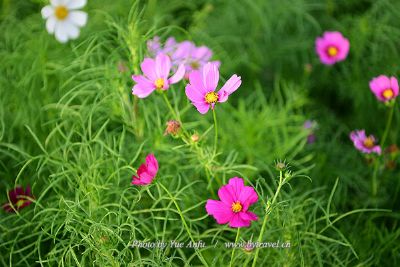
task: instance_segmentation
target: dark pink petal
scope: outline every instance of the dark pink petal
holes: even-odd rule
[[[256,192],[253,187],[248,186],[244,186],[241,191],[239,196],[238,199],[242,204],[244,212],[245,210],[246,212],[250,205],[258,201],[258,196]]]
[[[170,58],[166,55],[162,53],[159,53],[156,57],[155,61],[156,69],[156,74],[157,78],[162,78],[166,80],[167,80],[170,72],[171,66],[171,62]]]
[[[258,220],[258,218],[256,214],[252,212],[246,211],[248,212],[240,212],[239,215],[241,218],[241,219],[245,221]]]
[[[229,223],[229,226],[235,228],[245,227],[249,227],[251,223],[251,221],[249,220],[244,220],[240,215],[240,213],[236,213],[232,218]]]
[[[391,77],[390,79],[391,87],[393,91],[394,95],[394,97],[397,97],[399,94],[399,87],[397,79],[395,77]]]
[[[159,166],[158,167],[158,162],[154,155],[155,154],[149,154],[146,158],[146,162],[148,173],[154,177],[157,174]]]
[[[214,91],[215,91],[216,88],[218,84],[219,76],[219,72],[218,68],[215,64],[208,62],[203,68],[203,81],[204,87],[207,92]]]
[[[149,58],[145,58],[141,64],[141,68],[144,75],[152,81],[154,81],[157,79],[156,72],[155,63],[154,59]]]
[[[239,200],[239,197],[241,192],[244,187],[244,183],[243,179],[238,177],[233,177],[235,178],[231,178],[228,183],[232,188],[232,194],[234,195],[234,199]]]
[[[14,210],[9,203],[7,203],[3,205],[2,208],[7,212],[14,212]]]
[[[208,200],[206,204],[206,210],[208,214],[213,216],[216,220],[218,224],[225,224],[229,222],[232,218],[234,214],[231,209],[231,207],[220,201],[214,200]]]
[[[174,84],[178,82],[183,79],[183,78],[185,74],[185,66],[182,64],[180,64],[175,74],[169,79],[169,83],[172,84]]]
[[[222,202],[223,202],[229,205],[233,205],[231,204],[238,200],[235,195],[235,191],[233,190],[232,186],[228,184],[221,187],[218,191],[218,195]]]

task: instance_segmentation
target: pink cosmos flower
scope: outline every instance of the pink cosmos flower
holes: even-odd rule
[[[132,89],[132,93],[140,98],[144,98],[151,94],[155,90],[167,90],[170,84],[178,83],[183,77],[185,73],[185,69],[183,65],[180,65],[174,75],[169,78],[167,77],[170,75],[171,67],[171,61],[169,57],[163,53],[159,53],[155,59],[149,58],[145,58],[141,64],[141,68],[144,75],[133,75],[132,78],[136,83]]]
[[[376,145],[376,140],[374,136],[373,135],[367,136],[366,137],[365,130],[357,130],[350,133],[350,138],[353,142],[355,147],[360,151],[367,154],[374,153],[381,154],[381,147],[378,145]]]
[[[342,61],[347,57],[349,51],[350,45],[349,41],[339,32],[324,32],[323,36],[316,39],[316,51],[322,63],[327,65],[331,65],[337,62]]]
[[[307,143],[310,144],[314,143],[316,140],[316,136],[314,131],[316,127],[316,122],[311,120],[306,120],[303,125],[303,128],[308,130],[309,128],[311,131],[307,137]]]
[[[185,78],[188,79],[191,71],[196,70],[200,70],[203,66],[209,62],[216,64],[218,68],[221,62],[217,61],[210,61],[213,53],[208,47],[204,46],[197,47],[193,42],[188,41],[184,41],[178,45],[177,49],[172,56],[172,59],[175,64],[180,63],[184,63],[186,71]]]
[[[216,103],[219,102],[221,103],[226,101],[229,95],[236,91],[241,84],[241,77],[234,74],[222,87],[217,94],[215,91],[218,84],[219,77],[219,73],[218,66],[212,63],[207,63],[202,69],[201,71],[192,71],[189,76],[189,83],[186,87],[185,91],[188,98],[201,114],[206,114],[210,107],[213,109]]]
[[[151,56],[156,56],[160,53],[162,53],[170,56],[174,53],[178,46],[178,44],[175,39],[176,38],[170,37],[166,40],[164,47],[163,45],[163,48],[160,42],[160,37],[156,36],[152,39],[147,41],[147,49]]]
[[[221,187],[218,192],[218,195],[221,200],[213,200],[209,199],[206,204],[206,209],[207,213],[215,218],[218,224],[224,224],[229,223],[229,226],[234,228],[245,227],[250,227],[251,221],[258,220],[257,215],[249,211],[248,210],[250,206],[258,201],[258,195],[252,187],[248,186],[244,186],[244,182],[242,178],[235,177],[230,179],[228,184]]]
[[[132,183],[130,184],[139,185],[147,185],[151,183],[155,177],[158,171],[158,162],[154,155],[155,154],[149,154],[146,158],[146,162],[143,164],[141,164],[137,171],[137,176],[134,175],[132,178]]]
[[[399,92],[399,87],[397,79],[394,77],[389,77],[384,75],[380,75],[380,76],[374,78],[370,81],[369,85],[372,92],[374,93],[378,100],[385,102],[395,98],[398,96]]]
[[[20,210],[27,206],[28,206],[33,202],[28,198],[33,198],[33,195],[31,194],[31,190],[29,186],[27,186],[25,191],[22,186],[18,186],[11,191],[10,190],[8,194],[10,202],[3,205],[3,209],[7,212],[15,212],[15,210]]]

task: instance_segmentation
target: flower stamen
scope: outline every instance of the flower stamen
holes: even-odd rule
[[[373,138],[369,137],[367,137],[363,142],[363,143],[366,148],[370,148],[374,147],[375,143]]]
[[[163,78],[159,78],[155,80],[154,84],[156,87],[156,89],[162,89],[164,86],[165,82]]]
[[[56,6],[54,13],[57,19],[62,20],[63,20],[67,17],[69,12],[67,8],[64,6],[58,6],[57,8]]]
[[[327,54],[331,57],[333,57],[337,55],[338,53],[338,48],[334,46],[329,46],[327,50]]]
[[[205,96],[205,102],[209,104],[212,104],[217,102],[218,100],[218,94],[214,92],[208,92]]]
[[[389,99],[393,98],[394,94],[393,90],[390,88],[389,89],[385,89],[382,93],[383,98],[388,99]]]
[[[239,201],[235,201],[237,202],[232,203],[232,207],[231,208],[234,213],[238,213],[238,212],[242,211],[242,206],[240,202]]]

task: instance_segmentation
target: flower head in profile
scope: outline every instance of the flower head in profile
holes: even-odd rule
[[[307,137],[307,143],[310,144],[314,143],[316,141],[316,137],[315,132],[314,132],[317,127],[316,121],[308,120],[304,122],[303,127],[305,129],[309,131],[311,131],[310,132]]]
[[[43,18],[47,20],[46,23],[46,27],[47,31],[51,34],[55,34],[56,39],[61,43],[65,43],[69,40],[78,38],[80,31],[80,27],[86,26],[87,20],[87,13],[86,13],[77,9],[83,8],[86,4],[86,0],[51,0],[50,2],[51,4],[46,6],[42,8],[41,13]]]
[[[364,153],[368,154],[372,153],[381,154],[381,148],[380,146],[376,144],[376,140],[374,136],[372,135],[366,136],[365,131],[366,130],[357,130],[350,133],[350,138],[353,142],[355,147],[360,151]]]
[[[147,185],[151,183],[155,177],[158,171],[158,162],[154,155],[155,154],[149,154],[146,158],[145,163],[140,165],[140,166],[137,171],[137,175],[132,177],[132,183],[130,184],[137,185]]]
[[[185,91],[188,98],[201,114],[206,114],[211,106],[212,110],[217,102],[221,103],[227,101],[229,95],[236,91],[241,84],[241,77],[234,74],[222,87],[218,92],[215,92],[218,84],[219,78],[219,73],[218,66],[213,63],[207,63],[202,69],[201,71],[192,71],[189,76],[189,83],[186,87]]]
[[[180,65],[174,75],[170,77],[171,65],[171,61],[169,57],[163,53],[159,53],[155,59],[149,58],[145,58],[141,64],[143,75],[133,75],[132,78],[136,83],[132,89],[132,93],[140,98],[144,98],[151,94],[155,90],[167,90],[171,84],[179,82],[183,77],[185,73],[184,65]]]
[[[150,55],[154,57],[161,53],[171,56],[176,50],[178,46],[178,44],[175,39],[176,38],[170,37],[165,42],[164,46],[161,44],[160,39],[157,35],[152,39],[147,41],[147,49]]]
[[[173,136],[178,134],[181,128],[181,125],[179,121],[173,120],[169,120],[166,124],[166,128],[164,134],[165,135],[169,135],[167,134],[173,135]]]
[[[9,200],[10,202],[3,205],[3,209],[7,212],[15,212],[16,209],[18,211],[28,206],[33,202],[29,199],[33,199],[33,195],[31,194],[31,190],[29,186],[27,186],[25,191],[22,186],[17,186],[17,187],[11,190],[8,194]]]
[[[257,215],[249,211],[248,210],[250,206],[258,201],[258,196],[255,190],[249,186],[244,186],[244,182],[242,178],[234,177],[229,180],[228,184],[221,187],[218,192],[218,195],[221,200],[208,200],[206,204],[206,209],[207,213],[215,218],[218,224],[225,224],[229,223],[229,226],[234,228],[245,227],[250,227],[251,222],[258,219]]]
[[[172,56],[173,62],[178,63],[184,63],[186,71],[185,78],[188,79],[190,73],[194,70],[199,70],[203,68],[203,66],[210,62],[214,64],[219,68],[220,62],[218,61],[211,61],[212,53],[211,49],[205,46],[196,47],[195,43],[188,41],[182,41],[178,46],[176,50]]]
[[[394,77],[389,77],[384,75],[380,75],[380,76],[374,78],[370,81],[369,85],[371,90],[375,95],[379,101],[386,102],[396,98],[398,96],[399,92],[399,87],[397,79]]]
[[[339,32],[335,31],[336,32],[324,32],[323,36],[316,39],[316,51],[322,63],[327,65],[331,65],[341,61],[345,60],[347,56],[349,51],[350,45],[349,41]]]

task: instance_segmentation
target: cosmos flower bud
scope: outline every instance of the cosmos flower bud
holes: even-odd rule
[[[169,120],[166,124],[166,128],[164,134],[165,135],[169,135],[167,134],[173,135],[177,135],[181,128],[181,124],[178,121],[174,120]]]
[[[199,141],[199,135],[196,133],[192,135],[191,138],[192,142],[196,143],[197,142]]]

